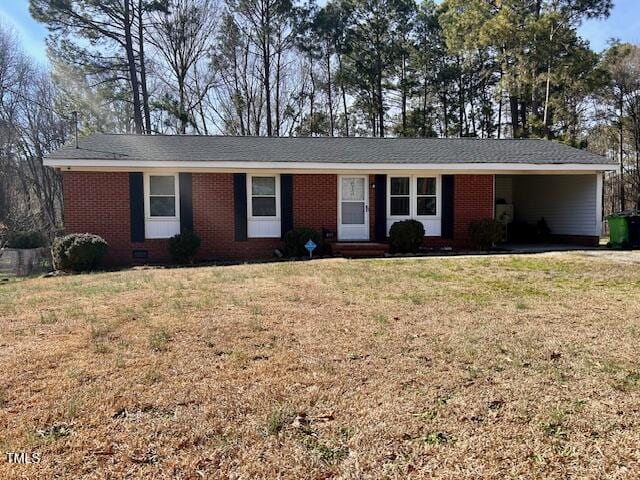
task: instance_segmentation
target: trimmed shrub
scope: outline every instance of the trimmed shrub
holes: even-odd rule
[[[322,252],[322,235],[312,228],[303,227],[290,230],[285,235],[283,240],[284,244],[283,248],[284,254],[288,257],[303,257],[308,256],[308,252],[304,246],[310,239],[318,246],[315,252]]]
[[[504,235],[504,226],[496,220],[489,218],[471,222],[469,226],[469,235],[473,244],[483,250],[489,250],[496,243],[502,240]]]
[[[99,266],[108,248],[107,242],[101,236],[85,233],[87,234],[71,234],[55,239],[52,246],[52,253],[54,268],[58,270],[78,272],[94,270]]]
[[[423,241],[425,234],[425,230],[423,224],[416,220],[406,220],[402,221],[396,222],[390,227],[389,238],[392,251],[398,253],[417,253]]]
[[[46,238],[39,231],[9,231],[6,236],[6,247],[18,249],[33,249],[42,247],[46,245]]]
[[[181,233],[176,235],[169,239],[168,244],[169,253],[174,260],[184,263],[193,263],[196,253],[200,246],[201,242],[200,238],[196,234],[189,230],[183,230]]]

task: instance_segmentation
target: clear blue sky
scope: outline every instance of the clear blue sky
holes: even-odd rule
[[[595,20],[586,22],[580,27],[581,34],[584,38],[588,39],[595,50],[600,51],[604,49],[611,38],[617,38],[625,42],[640,43],[640,0],[614,0],[615,6],[609,20]],[[0,21],[13,26],[22,40],[24,50],[37,60],[43,63],[47,62],[46,54],[45,39],[47,32],[46,28],[32,19],[28,10],[28,0],[4,0],[0,6]]]

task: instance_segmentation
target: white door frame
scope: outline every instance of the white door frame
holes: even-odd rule
[[[337,198],[338,222],[338,240],[353,241],[367,241],[370,239],[369,218],[369,175],[338,175],[338,194]],[[351,225],[342,225],[342,178],[360,178],[364,180],[364,225]]]

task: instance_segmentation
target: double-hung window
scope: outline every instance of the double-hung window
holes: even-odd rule
[[[254,217],[277,217],[277,213],[276,176],[251,176],[251,215]]]
[[[420,217],[425,216],[435,216],[437,213],[437,183],[435,177],[416,177],[416,216]]]
[[[149,175],[149,217],[176,217],[177,208],[176,193],[176,175]]]
[[[425,226],[425,236],[439,236],[441,232],[440,208],[440,175],[424,175],[389,175],[387,186],[387,228],[389,229],[393,223],[404,220],[414,219],[419,221]]]
[[[150,239],[169,238],[180,232],[179,189],[178,174],[157,174],[145,174],[144,179],[145,203],[145,237]]]
[[[411,214],[411,198],[410,177],[390,177],[390,215],[393,217],[409,217]]]
[[[247,183],[248,237],[253,238],[276,238],[281,236],[280,201],[280,175],[257,174],[257,175],[247,175]]]

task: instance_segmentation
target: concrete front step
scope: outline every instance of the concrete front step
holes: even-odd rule
[[[369,242],[338,242],[333,244],[332,249],[333,253],[353,258],[358,257],[358,258],[369,257],[381,257],[389,251],[389,245],[385,243]]]

